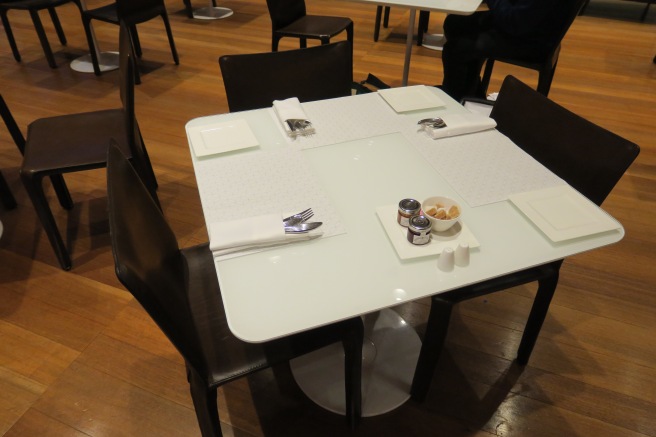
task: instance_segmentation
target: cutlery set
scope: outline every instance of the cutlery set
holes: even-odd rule
[[[313,216],[313,212],[311,208],[310,208],[290,216],[283,219],[283,223],[285,231],[285,233],[291,234],[294,233],[306,233],[321,226],[323,222],[305,222]]]
[[[296,138],[298,136],[308,136],[314,134],[315,130],[310,121],[305,119],[287,119],[286,122],[290,130],[289,134],[292,138]]]

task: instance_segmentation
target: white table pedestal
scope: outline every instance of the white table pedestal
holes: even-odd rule
[[[364,316],[365,334],[363,353],[362,382],[362,416],[366,417],[384,414],[400,406],[409,399],[412,380],[422,342],[413,328],[392,309],[384,309],[379,312]],[[316,403],[328,410],[340,414],[345,415],[344,366],[344,355],[341,343],[336,343],[325,348],[295,359],[290,362],[291,370],[296,381],[305,394]]]
[[[99,67],[101,72],[105,72],[115,70],[119,68],[119,52],[101,52],[99,56]],[[90,53],[72,61],[70,67],[75,71],[86,73],[94,73],[93,65]]]
[[[422,47],[428,48],[428,49],[441,51],[446,40],[443,34],[424,34],[423,38]]]
[[[197,19],[206,20],[213,20],[226,18],[234,14],[231,9],[222,7],[217,7],[213,6],[212,0],[209,1],[209,6],[195,10],[193,13],[193,18]]]

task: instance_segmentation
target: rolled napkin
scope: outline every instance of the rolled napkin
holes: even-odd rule
[[[209,230],[210,243],[209,247],[215,257],[241,251],[267,247],[316,238],[321,235],[323,231],[314,231],[306,233],[286,234],[284,228],[281,214],[269,214],[258,216],[250,217],[229,221],[211,223]]]
[[[445,122],[446,126],[442,128],[433,128],[429,126],[422,128],[431,138],[436,139],[472,133],[495,128],[497,123],[491,118],[478,113],[457,113],[455,114],[446,114],[440,117]]]
[[[273,103],[273,107],[275,112],[282,124],[288,136],[294,138],[298,136],[310,135],[315,133],[315,130],[312,126],[307,116],[304,111],[298,98],[294,97],[283,100],[275,100]]]

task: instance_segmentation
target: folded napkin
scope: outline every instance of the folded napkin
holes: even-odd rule
[[[316,238],[322,235],[321,230],[304,233],[286,234],[284,228],[281,214],[269,214],[260,216],[250,217],[229,221],[211,223],[209,228],[210,238],[210,249],[214,256],[218,256],[245,250],[267,247]]]
[[[447,127],[439,128],[433,128],[428,126],[424,127],[425,132],[432,138],[435,139],[472,133],[495,128],[497,123],[492,119],[484,115],[477,113],[457,113],[455,114],[446,114],[440,117],[445,123]]]
[[[288,136],[294,138],[300,135],[309,135],[315,133],[315,130],[309,122],[308,118],[304,111],[298,98],[294,97],[283,100],[274,100],[273,105],[274,111],[281,122]],[[306,122],[308,124],[290,124],[287,120],[298,120]]]

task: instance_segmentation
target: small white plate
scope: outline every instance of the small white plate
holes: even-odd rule
[[[444,248],[449,247],[455,250],[461,242],[468,243],[470,248],[480,247],[480,243],[465,224],[461,221],[448,230],[443,232],[432,232],[430,243],[423,245],[414,245],[407,240],[407,228],[398,224],[396,220],[398,206],[393,205],[376,208],[376,212],[388,236],[398,255],[402,259],[409,259],[437,255],[441,254]]]
[[[246,121],[241,119],[212,124],[190,129],[189,134],[191,142],[193,146],[194,152],[197,157],[221,153],[257,146],[260,144]]]
[[[415,86],[401,87],[377,90],[378,92],[396,112],[404,112],[427,109],[445,106],[445,103],[433,92],[423,85],[417,85]]]
[[[620,224],[588,199],[568,185],[562,185],[535,191],[516,194],[509,196],[509,200],[525,215],[553,242],[557,242],[622,228]]]

